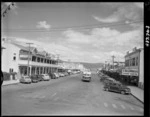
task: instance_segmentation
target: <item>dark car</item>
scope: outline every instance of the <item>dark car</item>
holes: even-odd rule
[[[100,81],[103,81],[107,79],[108,78],[110,78],[108,76],[104,75],[100,77]]]
[[[103,83],[105,84],[109,83],[113,83],[115,81],[105,78],[107,79],[104,79]]]
[[[50,73],[48,74],[51,78],[52,79],[56,79],[57,78],[55,74],[54,73]]]
[[[36,75],[38,80],[39,81],[43,81],[42,75]]]
[[[104,86],[104,90],[107,91],[111,91],[118,92],[122,94],[130,94],[131,92],[130,88],[126,87],[126,86],[119,83],[106,83]]]
[[[30,77],[31,79],[32,84],[33,83],[37,83],[38,81],[37,75],[31,75]]]

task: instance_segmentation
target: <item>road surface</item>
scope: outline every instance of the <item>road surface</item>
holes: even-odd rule
[[[49,81],[44,81],[36,83],[28,84],[24,84],[18,83],[20,84],[14,85],[2,86],[2,90],[1,95],[2,104],[1,109],[2,115],[143,115],[143,104],[136,99],[131,95],[123,95],[119,93],[112,92],[108,92],[103,90],[103,85],[100,81],[98,75],[94,73],[92,73],[92,78],[91,82],[84,82],[81,80],[82,74],[77,74],[69,76],[58,78],[60,79],[52,79]]]

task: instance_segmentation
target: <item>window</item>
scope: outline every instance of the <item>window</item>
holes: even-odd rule
[[[15,62],[16,58],[16,53],[14,53],[13,59]]]
[[[13,71],[13,69],[11,67],[9,70],[9,73],[12,73]]]
[[[41,58],[41,63],[43,63],[43,58]]]
[[[125,62],[125,66],[129,66],[129,60],[126,60]]]
[[[132,62],[132,66],[135,66],[135,58],[133,58]]]
[[[129,62],[129,66],[132,66],[132,59],[130,59]]]
[[[14,56],[13,58],[14,62],[16,60],[16,56]]]
[[[136,57],[136,66],[138,66],[138,57]]]

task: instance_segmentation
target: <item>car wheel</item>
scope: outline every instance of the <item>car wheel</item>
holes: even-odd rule
[[[126,91],[121,91],[121,95],[122,93],[124,96],[125,92]]]

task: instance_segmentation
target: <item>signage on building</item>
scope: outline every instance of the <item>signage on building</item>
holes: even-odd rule
[[[28,55],[20,55],[20,58],[28,58]],[[30,57],[31,57],[31,56],[30,55]]]
[[[122,75],[133,76],[138,76],[138,71],[136,70],[124,69],[122,71]]]

